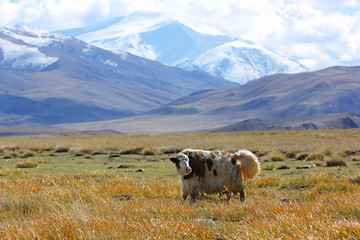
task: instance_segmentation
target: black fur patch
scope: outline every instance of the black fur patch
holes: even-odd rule
[[[206,160],[207,166],[209,171],[211,171],[213,165],[213,161],[211,159],[207,159],[209,160]]]
[[[215,168],[213,171],[214,176],[217,176],[217,172]]]
[[[179,168],[180,170],[180,161],[176,158],[172,158],[170,159],[174,164],[175,162],[175,164],[178,170]]]
[[[204,156],[202,152],[185,152],[183,153],[189,157],[189,164],[192,170],[191,173],[185,176],[184,177],[185,180],[195,177],[196,177],[200,178],[205,176],[205,161]]]

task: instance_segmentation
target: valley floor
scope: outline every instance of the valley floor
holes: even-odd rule
[[[360,231],[360,134],[359,130],[322,130],[318,131],[273,131],[238,133],[214,133],[167,135],[97,136],[42,138],[0,138],[0,239],[280,239],[360,239]],[[233,197],[228,205],[219,196],[207,195],[199,197],[193,206],[182,202],[179,178],[169,158],[184,147],[215,149],[231,151],[246,147],[259,157],[261,164],[261,174],[254,180],[246,181],[246,200],[241,204],[238,197]]]

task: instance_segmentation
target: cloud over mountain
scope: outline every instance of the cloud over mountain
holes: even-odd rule
[[[77,37],[87,42],[106,49],[116,51],[125,51],[140,56],[189,70],[198,70],[207,72],[216,77],[223,78],[243,84],[251,80],[268,75],[276,73],[291,73],[307,71],[306,67],[280,54],[265,48],[259,44],[232,38],[228,36],[218,35],[203,34],[192,29],[186,21],[156,12],[137,12],[122,18],[118,18],[90,27],[62,30],[57,32]]]
[[[189,22],[194,29],[203,33],[222,33],[231,37],[249,40],[260,44],[290,57],[313,70],[334,65],[358,65],[360,61],[360,41],[359,37],[360,7],[360,1],[333,1],[313,0],[309,1],[263,0],[244,1],[232,0],[221,1],[209,0],[190,1],[132,0],[96,0],[84,1],[58,0],[44,1],[40,0],[26,1],[11,1],[0,1],[1,26],[12,26],[18,23],[30,24],[46,30],[53,30],[87,26],[118,16],[125,16],[137,11],[158,11],[182,18]]]

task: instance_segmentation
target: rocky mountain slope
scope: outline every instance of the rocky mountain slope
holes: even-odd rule
[[[192,72],[168,66],[124,52],[116,53],[93,46],[75,38],[57,34],[31,29],[24,31],[5,28],[0,28],[0,126],[31,124],[38,125],[93,121],[126,117],[142,113],[161,106],[178,98],[203,89],[237,85],[231,82],[211,76],[202,72]]]
[[[295,117],[290,117],[278,119],[270,119],[266,120],[256,119],[251,119],[219,128],[208,130],[206,131],[213,132],[226,132],[249,131],[272,130],[288,130],[329,129],[343,129],[360,128],[360,115],[347,113],[334,113],[332,114],[319,114],[307,116]]]

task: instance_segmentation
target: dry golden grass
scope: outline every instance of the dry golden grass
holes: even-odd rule
[[[286,159],[285,155],[281,152],[277,151],[276,152],[272,152],[270,155],[270,161],[277,162],[285,161]]]
[[[308,152],[312,153],[319,152],[334,152],[359,150],[360,134],[360,129],[353,129],[351,130],[320,130],[298,131],[269,131],[253,132],[231,133],[198,133],[162,135],[134,135],[112,136],[91,136],[69,137],[60,137],[46,138],[46,142],[41,138],[14,138],[0,139],[0,150],[5,148],[40,149],[89,149],[93,151],[100,149],[107,151],[118,151],[132,149],[139,147],[154,149],[158,151],[165,148],[182,149],[187,147],[196,148],[207,149],[211,148],[216,149],[221,149],[227,151],[232,151],[244,148],[254,151],[263,152],[270,152],[276,150],[284,152]]]
[[[253,181],[247,183],[246,189],[248,197],[243,205],[236,197],[228,205],[216,198],[202,197],[192,207],[180,200],[180,187],[178,181],[170,180],[139,180],[120,175],[98,172],[71,175],[65,174],[34,176],[20,174],[16,172],[7,172],[0,180],[0,239],[217,239],[360,239],[360,185],[345,178],[338,179],[326,174],[295,178],[290,181],[277,177],[260,177]],[[121,198],[127,195],[131,198]]]
[[[51,138],[24,138],[0,139],[0,239],[360,239],[360,150],[360,130],[325,130],[323,131],[277,131],[242,133],[235,133],[158,135],[69,137]],[[207,196],[199,197],[193,206],[182,202],[179,182],[174,167],[162,152],[174,152],[187,147],[229,151],[245,148],[256,152],[261,161],[270,159],[271,153],[278,152],[286,157],[286,161],[261,163],[263,172],[256,179],[246,182],[246,198],[243,204],[235,197],[227,204],[216,196]],[[342,157],[348,166],[334,167],[323,166],[305,170],[296,168],[296,166],[313,163],[308,161],[297,161],[295,156],[301,154],[311,155],[315,153],[324,153],[327,159]],[[144,149],[153,149],[158,155],[147,156],[139,155],[121,155],[114,159],[104,155],[96,155],[88,159],[84,157],[74,158],[73,154],[79,152],[86,154],[101,149],[107,153],[135,149],[140,146]],[[25,161],[20,154],[29,150],[37,153],[30,160],[40,165],[35,169],[28,169],[28,174],[16,168],[14,162]],[[116,167],[120,164],[126,164],[131,161],[131,165],[147,167],[143,176],[107,169],[109,165]],[[82,166],[82,174],[65,170],[69,167],[73,171],[76,166]],[[279,166],[284,164],[291,167],[287,170],[274,170]],[[55,152],[62,148],[68,151]],[[91,171],[85,171],[92,164]],[[93,171],[96,167],[102,171]]]
[[[336,156],[336,157],[330,160],[326,161],[326,165],[329,167],[338,166],[347,166],[347,161],[344,157],[338,156]]]

